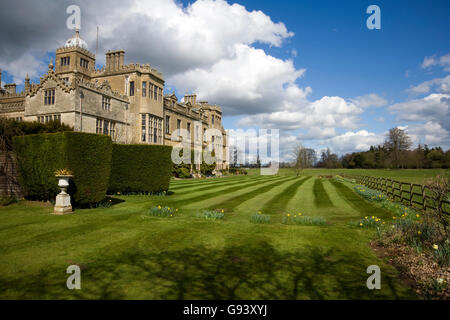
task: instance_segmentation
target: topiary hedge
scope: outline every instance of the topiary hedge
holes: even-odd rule
[[[17,155],[19,174],[19,178],[25,197],[36,200],[52,200],[60,190],[57,185],[57,180],[54,174],[55,170],[66,168],[72,171],[74,176],[68,191],[72,196],[74,204],[82,205],[99,202],[104,199],[108,185],[111,167],[112,143],[110,136],[76,132],[60,132],[62,133],[40,134],[13,137],[13,149]]]
[[[125,193],[140,192],[151,193],[164,191],[168,191],[172,170],[172,164],[171,157],[172,147],[163,145],[131,145],[113,144],[112,166],[108,192],[113,194],[118,192]]]

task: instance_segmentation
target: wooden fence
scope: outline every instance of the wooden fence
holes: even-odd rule
[[[351,179],[353,179],[358,183],[366,186],[369,188],[380,191],[384,193],[395,201],[398,201],[411,207],[419,207],[426,212],[427,209],[436,210],[441,209],[445,214],[450,215],[450,201],[445,200],[440,202],[433,197],[430,188],[427,186],[419,184],[409,183],[399,181],[386,178],[341,174],[341,176]]]

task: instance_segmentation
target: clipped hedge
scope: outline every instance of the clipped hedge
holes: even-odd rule
[[[168,190],[172,171],[172,164],[171,157],[172,147],[163,145],[131,145],[113,144],[112,166],[108,192],[113,194],[118,192],[125,193],[139,192],[150,193],[159,192]]]
[[[82,205],[99,202],[104,199],[107,190],[111,167],[112,143],[110,136],[68,131],[66,132],[18,136],[13,138],[13,149],[17,155],[19,171],[19,178],[25,197],[36,200],[52,200],[60,190],[57,185],[57,180],[54,174],[55,170],[66,168],[72,171],[74,176],[68,191],[72,195],[74,204]]]

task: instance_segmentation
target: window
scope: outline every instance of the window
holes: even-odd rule
[[[110,122],[108,120],[104,120],[103,134],[108,135],[109,135],[109,128]]]
[[[214,124],[214,116],[212,116],[212,120],[211,118],[212,121],[213,126]]]
[[[47,89],[49,90],[45,90],[44,97],[44,104],[47,105],[53,105],[55,102],[55,89]]]
[[[162,101],[162,88],[158,88],[158,101]]]
[[[154,129],[153,142],[156,143],[158,142],[158,131],[156,126]]]
[[[115,139],[115,127],[116,123],[115,122],[111,122],[110,125],[110,135],[113,140]]]
[[[146,114],[142,114],[141,116],[142,116],[141,134],[141,139],[144,143],[146,140]]]
[[[187,127],[188,137],[190,140],[191,132],[191,123],[187,123]]]
[[[146,97],[147,91],[147,83],[148,82],[144,81],[142,83],[142,96],[145,97]]]
[[[86,59],[80,58],[80,66],[86,69],[88,69],[89,63]]]
[[[60,61],[60,65],[63,66],[71,65],[70,64],[70,57],[62,57]]]
[[[129,95],[132,96],[134,96],[134,81],[130,81],[130,91]]]
[[[97,117],[96,124],[96,133],[98,134],[102,134],[103,130],[102,127],[103,129],[103,121],[102,119],[98,119]]]
[[[165,121],[165,132],[166,134],[170,134],[170,116],[166,116]]]
[[[153,92],[154,88],[153,90],[154,85],[150,83],[149,84],[149,98],[152,99],[153,97]]]
[[[199,139],[199,126],[195,126],[195,140],[198,141]]]
[[[105,110],[110,111],[111,109],[111,98],[104,96],[102,96],[102,109]]]
[[[180,136],[181,122],[181,120],[179,119],[177,119],[177,135]]]
[[[153,88],[154,88],[153,95],[154,100],[157,100],[157,93],[158,87],[154,85]]]

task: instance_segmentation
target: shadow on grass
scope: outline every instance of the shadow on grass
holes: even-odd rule
[[[382,274],[382,290],[368,290],[366,286],[366,275],[367,262],[350,254],[317,248],[305,248],[294,253],[277,251],[266,241],[257,241],[244,245],[229,245],[222,249],[213,249],[201,246],[165,252],[154,253],[147,249],[134,249],[121,252],[117,255],[98,259],[93,263],[85,263],[85,268],[81,273],[81,290],[67,290],[65,281],[69,275],[65,273],[66,266],[42,270],[38,273],[10,279],[0,277],[0,298],[45,299],[167,299],[362,299],[382,299],[413,298],[407,290],[386,273]]]
[[[314,202],[317,207],[321,208],[334,207],[334,206],[327,193],[323,186],[323,184],[321,178],[319,178],[314,181],[313,194],[314,192]]]

